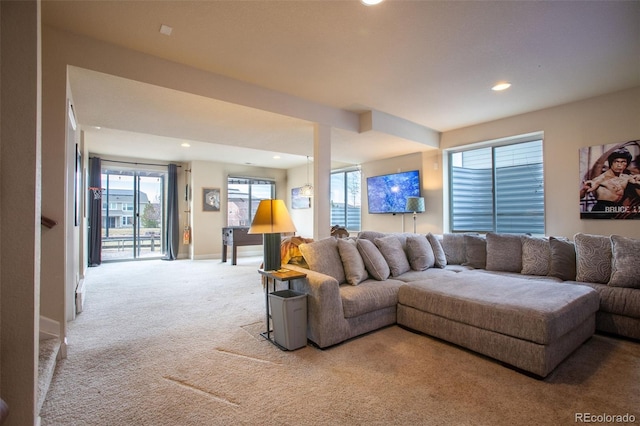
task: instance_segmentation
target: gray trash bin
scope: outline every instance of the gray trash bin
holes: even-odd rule
[[[307,305],[306,294],[297,292],[290,290],[283,290],[270,293],[269,296],[274,339],[277,344],[288,350],[294,350],[306,346],[307,342]]]

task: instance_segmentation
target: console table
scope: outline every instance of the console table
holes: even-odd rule
[[[230,245],[232,249],[232,265],[236,265],[237,255],[237,246],[262,245],[263,243],[263,238],[262,234],[248,234],[249,227],[222,227],[222,262],[227,262],[227,249]]]

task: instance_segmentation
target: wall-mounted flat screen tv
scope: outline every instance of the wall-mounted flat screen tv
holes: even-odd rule
[[[419,170],[410,171],[371,177],[367,177],[367,187],[368,209],[369,213],[375,214],[390,213],[410,213],[406,211],[406,201],[407,197],[419,197],[421,185]]]

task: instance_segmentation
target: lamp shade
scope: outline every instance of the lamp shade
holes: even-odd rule
[[[280,233],[295,232],[296,228],[290,216],[283,200],[273,199],[261,201],[256,212],[250,228],[248,231],[249,234],[267,234]]]
[[[313,197],[313,187],[309,184],[308,183],[301,187],[300,194],[300,196],[309,198]]]
[[[405,210],[411,212],[417,213],[421,213],[425,211],[425,205],[424,198],[422,197],[407,197],[406,206]]]

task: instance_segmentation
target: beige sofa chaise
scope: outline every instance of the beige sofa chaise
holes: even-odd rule
[[[437,337],[486,355],[541,377],[545,377],[562,361],[595,332],[595,313],[598,309],[599,299],[596,293],[588,287],[541,281],[534,282],[518,278],[464,272],[442,282],[436,279],[410,283],[400,288],[397,321],[399,325]]]
[[[290,264],[286,267],[307,273],[307,278],[292,282],[293,288],[308,295],[308,338],[319,347],[325,348],[362,334],[396,323],[443,339],[489,356],[539,376],[544,377],[597,329],[633,338],[640,339],[640,285],[635,263],[622,253],[638,253],[638,241],[616,236],[609,237],[577,234],[572,241],[556,238],[542,238],[490,233],[485,236],[466,234],[429,235],[385,233],[366,231],[351,239],[328,238],[299,246],[309,269]],[[489,290],[497,294],[495,299],[486,299]],[[496,325],[509,323],[509,329],[499,329]]]

